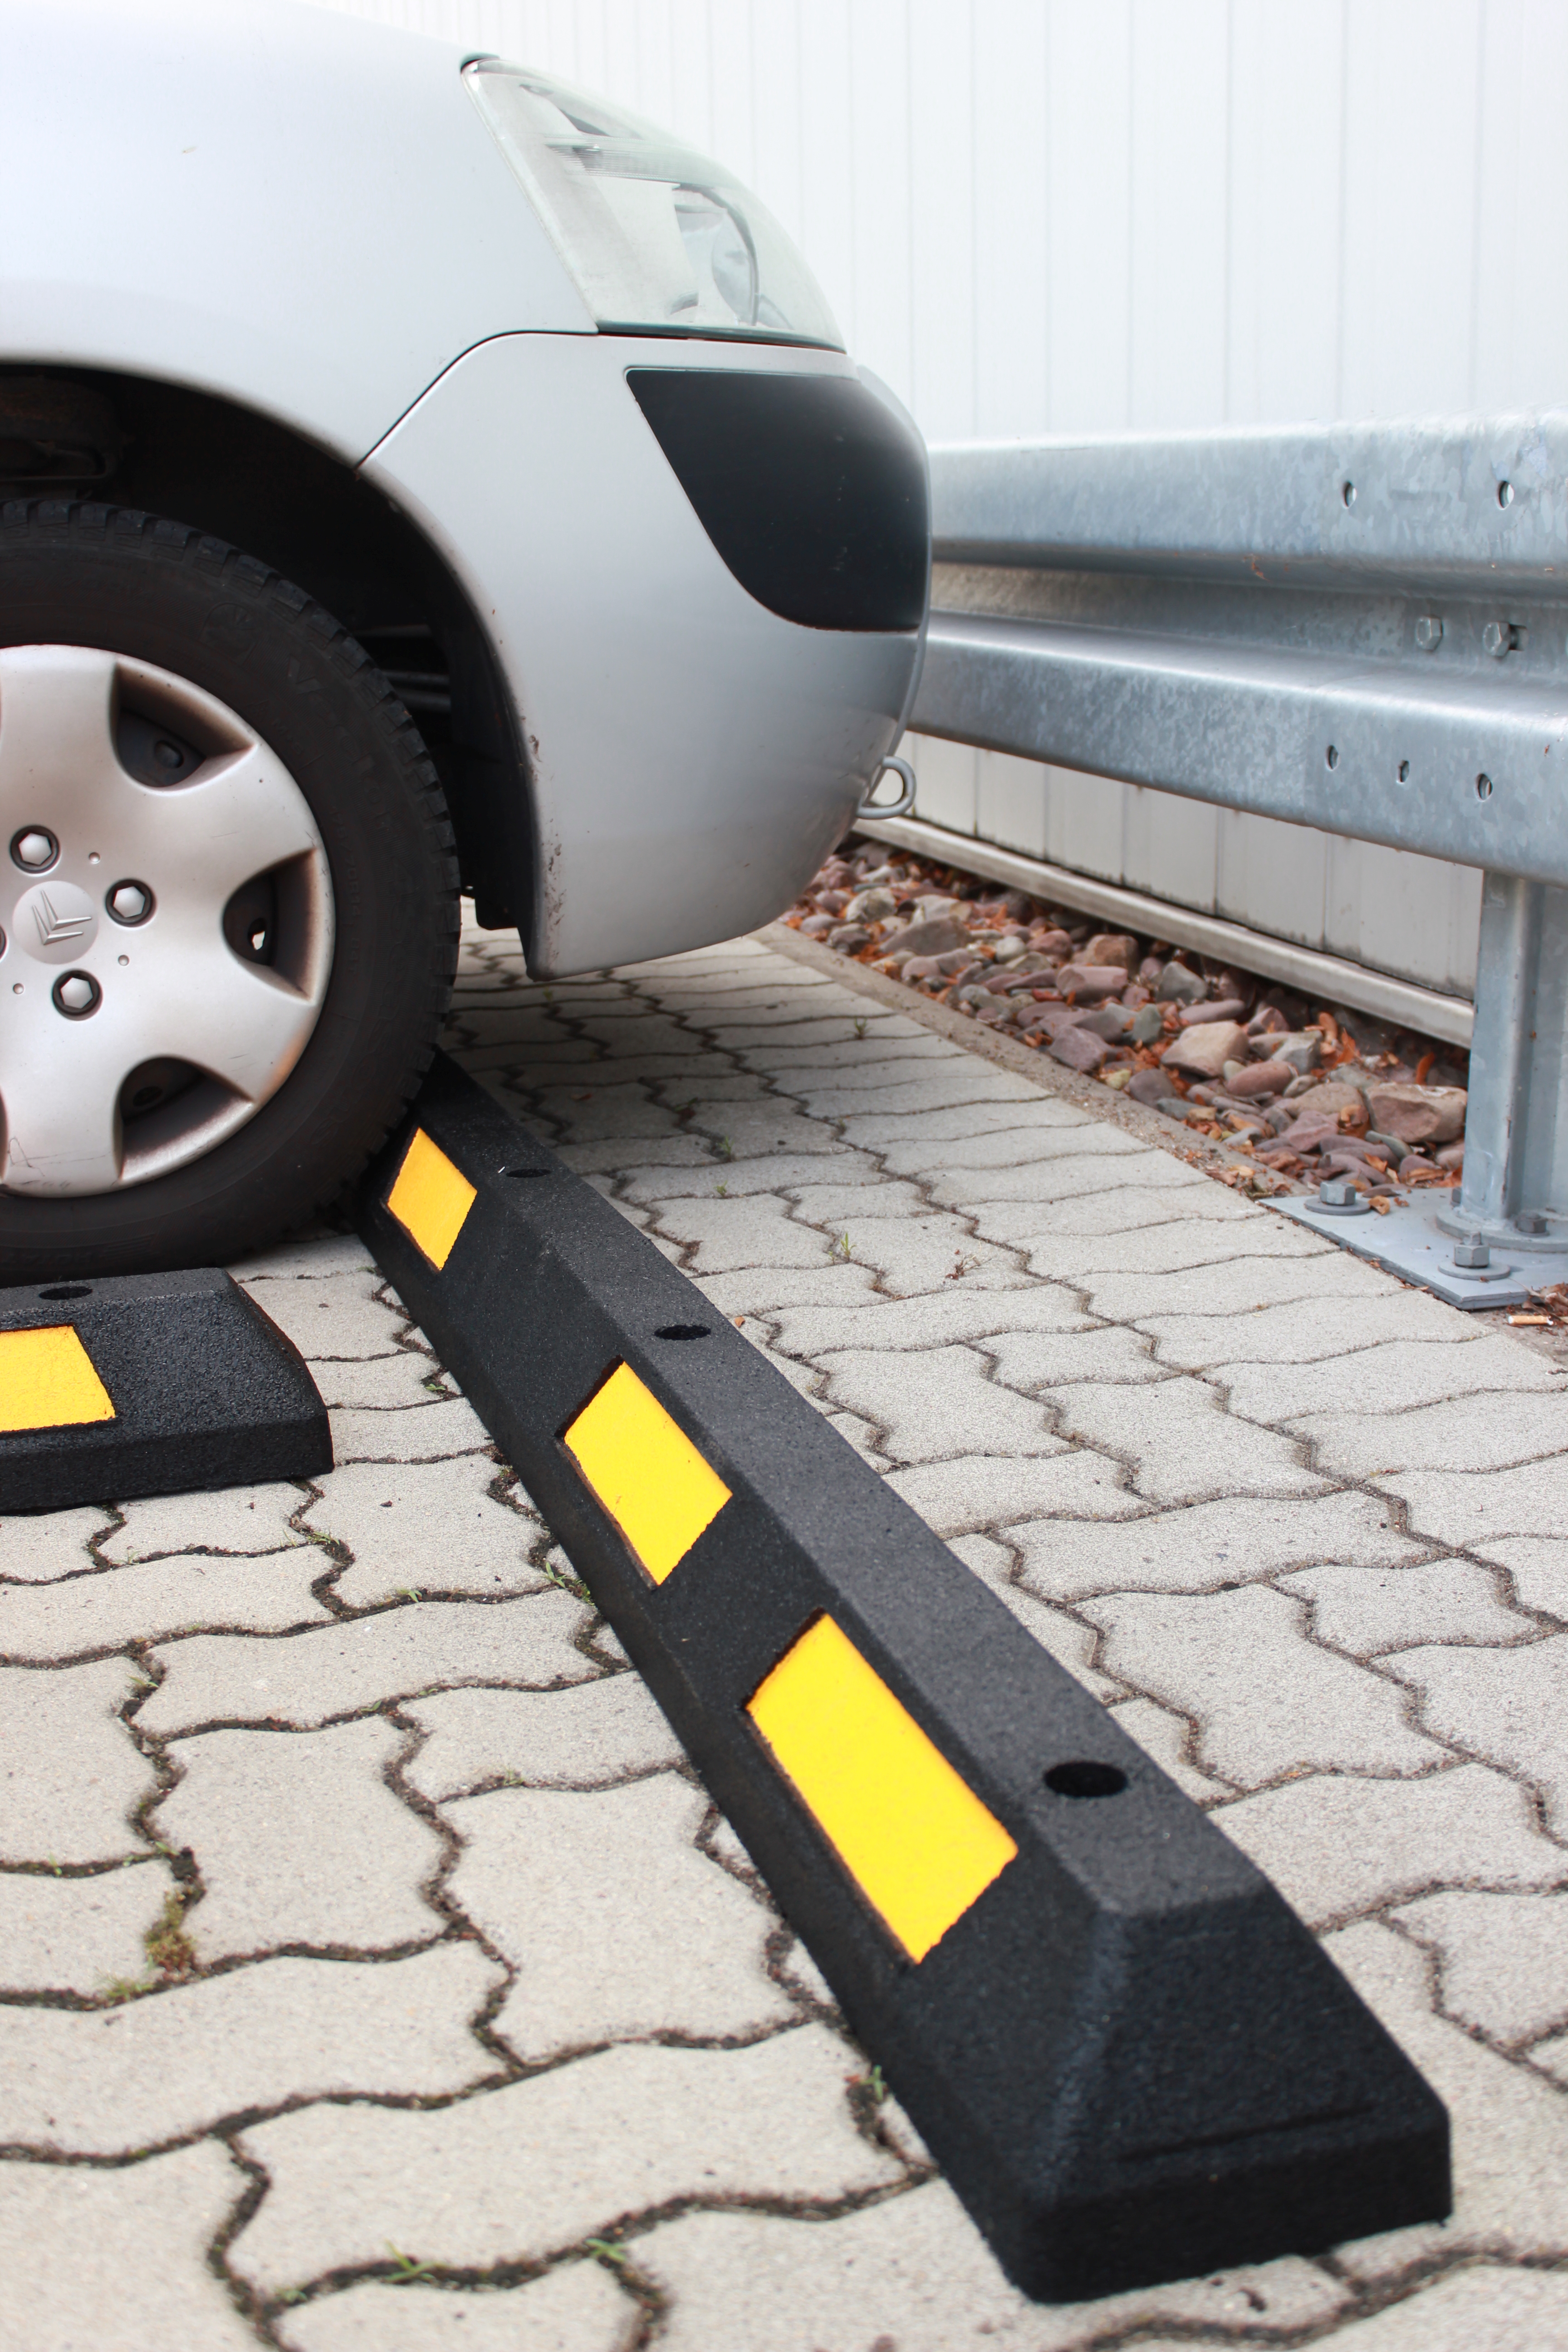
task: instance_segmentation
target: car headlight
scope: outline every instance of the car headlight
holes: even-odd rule
[[[784,233],[759,202],[721,165],[686,147],[654,125],[531,70],[486,58],[464,68],[466,83],[489,129],[550,232],[593,315],[603,329],[702,336],[740,336],[843,349],[843,341],[823,296]]]

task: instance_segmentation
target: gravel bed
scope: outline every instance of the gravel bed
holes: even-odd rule
[[[826,862],[784,920],[793,929],[1108,1087],[1230,1148],[1220,1179],[1256,1197],[1314,1193],[1323,1179],[1344,1181],[1378,1206],[1458,1184],[1462,1171],[1468,1056],[1458,1049],[1145,936],[1100,929],[1088,919],[944,866],[852,838]]]

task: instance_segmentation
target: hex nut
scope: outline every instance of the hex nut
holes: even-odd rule
[[[43,827],[26,827],[12,838],[11,852],[14,862],[25,871],[42,872],[53,864],[58,854],[58,845],[55,836]]]
[[[107,898],[108,910],[113,919],[124,926],[134,926],[143,922],[152,911],[153,902],[152,891],[142,882],[125,880],[113,887]]]
[[[69,1018],[84,1018],[97,1009],[101,993],[97,982],[87,972],[77,971],[65,974],[56,982],[52,993],[57,1008]]]

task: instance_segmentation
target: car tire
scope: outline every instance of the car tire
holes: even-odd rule
[[[19,1101],[32,1084],[31,1133],[62,1121],[66,1156],[29,1160],[10,1113],[0,1140],[0,1284],[225,1263],[310,1220],[341,1194],[396,1123],[431,1057],[454,974],[459,915],[453,835],[437,773],[413,721],[364,652],[327,612],[263,563],[195,529],[127,509],[79,502],[16,501],[0,508],[0,850],[14,937],[0,949],[0,1108],[10,1069]],[[206,803],[129,763],[145,740],[204,789],[229,746],[229,801],[261,844],[288,837],[289,856],[207,912],[152,905],[161,885],[150,870],[146,910],[84,845],[107,805],[177,834]],[[268,1090],[237,1091],[164,1041],[150,1087],[155,1144],[132,1150],[142,1112],[120,1091],[107,1113],[100,1098],[124,1049],[110,1025],[160,956],[163,1000],[144,992],[135,1038],[179,1018],[181,974],[188,973],[188,1010],[226,1037],[215,1004],[226,988],[271,1021]],[[5,757],[5,677],[14,677],[14,730],[21,741],[35,673],[58,695],[83,694],[106,657],[113,666],[104,782],[89,791],[73,782],[62,754],[57,785],[33,781],[48,768]],[[97,970],[54,979],[40,957],[84,960],[48,940],[79,905]],[[96,1139],[109,1118],[121,1174],[100,1183],[90,1155],[70,1160],[68,1130],[77,1117]],[[226,891],[230,870],[214,858],[209,892]],[[174,862],[188,897],[201,860]],[[227,956],[272,967],[237,978]],[[235,725],[258,746],[252,759],[235,750]],[[27,1053],[52,1074],[24,1081]],[[50,789],[73,822],[50,822]]]

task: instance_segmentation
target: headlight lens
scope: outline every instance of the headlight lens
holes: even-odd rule
[[[601,328],[701,336],[742,336],[843,349],[842,338],[819,289],[789,240],[761,203],[724,169],[644,121],[532,71],[485,58],[464,68],[468,87],[509,163],[538,211]]]

